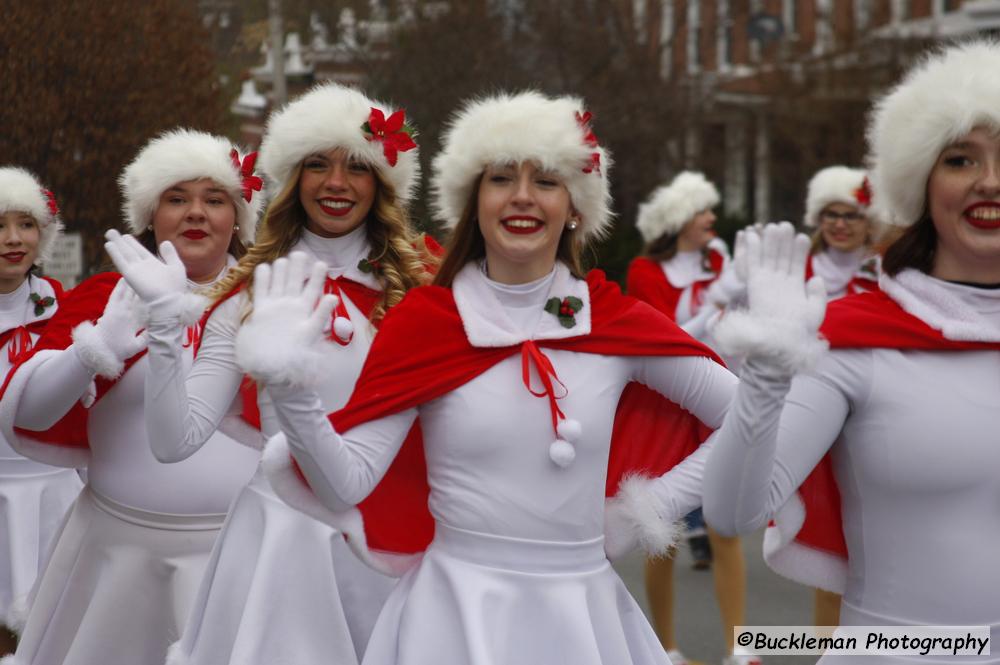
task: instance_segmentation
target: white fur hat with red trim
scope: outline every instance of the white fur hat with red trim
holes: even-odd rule
[[[32,216],[39,226],[40,238],[36,264],[41,265],[49,258],[56,239],[62,232],[63,226],[58,214],[58,208],[54,196],[27,170],[17,167],[1,167],[0,172],[0,213],[15,212],[25,212]]]
[[[909,226],[920,219],[925,209],[926,184],[933,167],[945,147],[977,126],[982,126],[994,131],[1000,128],[1000,41],[977,41],[949,47],[928,56],[910,70],[902,80],[876,104],[870,119],[867,133],[872,187],[876,194],[873,207],[879,219],[900,226]]]
[[[687,171],[683,171],[674,178],[669,185],[656,189],[645,203],[640,205],[636,226],[646,242],[650,242],[666,234],[676,234],[700,212],[713,208],[719,203],[720,197],[717,189],[702,173]]]
[[[808,228],[818,227],[820,212],[829,205],[836,203],[848,204],[856,207],[865,214],[872,202],[872,196],[866,172],[862,169],[853,168],[838,165],[825,168],[817,172],[809,182],[803,225]]]
[[[581,99],[569,96],[549,97],[534,90],[514,94],[503,93],[470,101],[454,114],[442,140],[442,149],[434,159],[432,184],[434,211],[449,229],[456,225],[469,201],[474,185],[487,166],[533,161],[545,171],[558,175],[568,189],[572,203],[580,217],[579,232],[583,238],[600,238],[608,232],[612,223],[611,199],[608,175],[612,162],[610,155],[600,146],[590,127],[590,114],[586,112]]]
[[[415,193],[420,176],[419,150],[414,140],[416,132],[407,119],[402,109],[396,110],[389,104],[369,98],[358,90],[333,83],[325,83],[316,86],[269,117],[261,149],[261,166],[275,192],[282,191],[297,165],[310,155],[342,148],[352,157],[371,165],[394,189],[398,200],[408,202]]]
[[[164,191],[181,182],[208,178],[225,188],[236,206],[239,238],[247,245],[253,242],[258,217],[263,203],[262,180],[253,174],[255,153],[248,155],[225,138],[198,131],[180,128],[166,132],[148,142],[121,174],[119,183],[123,196],[123,213],[132,233],[138,235],[149,226]]]

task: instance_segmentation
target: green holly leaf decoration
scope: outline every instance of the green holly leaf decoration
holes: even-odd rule
[[[559,314],[561,302],[558,298],[554,297],[549,299],[546,303],[544,307],[545,311],[554,315],[558,316]]]
[[[370,124],[367,120],[362,126],[362,131],[368,134],[373,134],[372,130],[371,129]]]
[[[575,325],[575,316],[571,316],[559,315],[557,318],[563,327],[568,328],[573,328]]]
[[[556,297],[550,298],[545,305],[545,311],[550,313],[556,316],[562,326],[566,328],[572,328],[576,325],[575,315],[583,306],[582,300],[571,296],[561,300]]]
[[[572,296],[566,297],[566,302],[573,310],[574,314],[580,312],[583,307],[583,303],[581,299]]]
[[[34,304],[34,315],[39,316],[43,314],[46,309],[55,303],[55,299],[50,296],[42,297],[37,293],[31,293],[29,297]]]
[[[358,269],[362,272],[368,274],[372,274],[378,271],[379,265],[377,261],[373,261],[366,258],[362,258],[358,264]]]

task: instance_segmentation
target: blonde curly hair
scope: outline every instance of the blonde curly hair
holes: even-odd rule
[[[377,265],[375,275],[382,287],[382,297],[377,303],[370,316],[370,321],[375,324],[383,318],[387,310],[399,302],[410,288],[430,283],[439,259],[427,251],[424,239],[413,230],[406,210],[400,203],[392,186],[382,178],[377,170],[372,170],[377,183],[374,203],[364,224],[371,250],[368,260]],[[270,204],[258,229],[255,243],[223,279],[206,294],[214,303],[245,282],[250,307],[244,314],[244,319],[252,312],[253,290],[253,274],[257,265],[271,262],[288,254],[300,239],[307,222],[307,216],[299,198],[299,182],[303,167],[301,162],[295,169],[284,187]]]

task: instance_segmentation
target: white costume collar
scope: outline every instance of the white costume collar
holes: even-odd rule
[[[59,308],[57,302],[45,308],[40,314],[35,315],[35,307],[30,298],[31,293],[37,293],[41,298],[50,297],[55,298],[55,291],[48,281],[29,274],[26,280],[14,291],[8,294],[0,294],[0,301],[4,301],[10,307],[4,306],[3,313],[0,317],[0,333],[24,325],[51,318]]]
[[[697,282],[714,279],[717,275],[713,272],[705,268],[705,254],[700,250],[694,250],[683,252],[678,252],[674,257],[667,261],[661,262],[661,266],[669,282],[674,288],[683,289]]]
[[[1000,342],[1000,291],[954,284],[933,277],[915,269],[905,269],[893,278],[883,274],[879,281],[880,288],[906,311],[942,333],[945,338],[956,341],[991,342]]]
[[[358,267],[361,261],[368,258],[371,248],[367,238],[367,233],[364,223],[346,235],[334,238],[323,237],[304,229],[302,236],[292,251],[303,251],[316,260],[323,260],[329,267],[328,276],[332,278],[342,277],[381,292],[382,286],[373,273],[365,273]]]
[[[564,327],[557,316],[543,310],[534,330],[523,330],[514,324],[498,297],[498,292],[489,282],[487,277],[476,262],[467,263],[455,277],[452,287],[454,297],[469,343],[475,347],[505,347],[519,344],[530,339],[537,340],[565,339],[589,334],[591,330],[591,318],[588,282],[574,277],[563,263],[556,261],[550,288],[538,307],[544,308],[546,302],[553,298],[577,297],[584,304],[574,317],[576,323],[570,328]]]

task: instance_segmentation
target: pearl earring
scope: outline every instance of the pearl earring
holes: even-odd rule
[[[572,231],[577,229],[579,224],[578,220],[574,219],[570,219],[567,224],[568,229]]]

